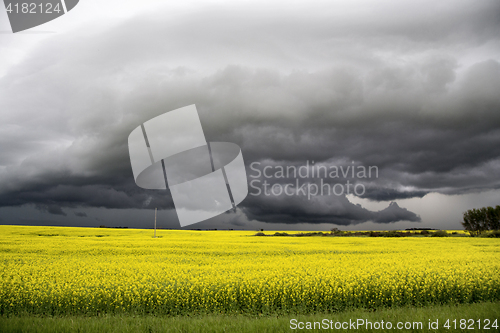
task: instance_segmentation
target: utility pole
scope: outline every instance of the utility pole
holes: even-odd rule
[[[157,208],[155,208],[155,216],[154,231],[154,238],[156,238],[156,226],[157,212]]]

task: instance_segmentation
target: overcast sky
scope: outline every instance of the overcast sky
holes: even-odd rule
[[[461,214],[467,209],[500,204],[500,4],[499,0],[465,1],[217,1],[109,1],[83,0],[72,10],[60,18],[24,32],[12,34],[4,6],[0,8],[0,224],[152,227],[155,206],[159,208],[159,227],[176,228],[180,226],[168,191],[143,190],[134,183],[126,140],[133,129],[153,117],[187,105],[196,104],[207,141],[229,141],[241,146],[249,182],[267,180],[249,166],[269,167],[315,165],[346,167],[377,166],[379,177],[325,179],[331,186],[351,180],[365,186],[361,195],[255,195],[256,189],[233,211],[187,228],[330,230],[333,226],[343,230],[392,229],[415,227],[460,229]],[[296,179],[268,178],[271,184],[295,183]],[[313,177],[300,182],[320,182]]]

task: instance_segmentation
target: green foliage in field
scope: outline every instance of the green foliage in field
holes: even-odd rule
[[[405,323],[421,323],[425,329],[429,325],[429,321],[438,322],[439,326],[438,330],[406,329],[401,332],[485,332],[492,333],[496,331],[491,325],[496,318],[500,318],[500,303],[487,303],[432,306],[422,308],[406,307],[376,311],[369,311],[361,309],[331,314],[288,315],[282,316],[216,315],[188,316],[177,316],[173,317],[146,315],[135,316],[127,315],[105,315],[97,317],[70,316],[58,317],[20,316],[0,316],[0,328],[3,333],[18,332],[43,333],[63,333],[70,332],[109,333],[113,332],[120,333],[184,332],[189,333],[211,333],[226,332],[249,333],[292,333],[290,321],[294,319],[302,323],[311,322],[320,322],[325,319],[343,323],[362,319],[368,322],[391,322],[394,328],[398,322]],[[451,329],[444,327],[445,323],[456,321],[460,326],[460,321],[465,319],[474,321],[474,330],[468,329]],[[374,332],[364,326],[355,329],[339,330],[343,332]],[[478,321],[483,324],[489,320],[490,326],[488,330],[479,330]],[[375,332],[394,332],[399,330],[391,329],[379,329]],[[307,332],[325,332],[337,330],[307,330]]]

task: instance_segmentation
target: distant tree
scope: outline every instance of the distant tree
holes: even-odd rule
[[[471,209],[463,213],[463,220],[462,224],[465,230],[469,232],[471,236],[475,236],[479,235],[481,231],[480,228],[480,224],[481,216],[480,218],[481,213],[480,210],[476,209]]]
[[[500,230],[500,207],[498,204],[495,208],[491,207],[487,207],[486,210],[486,218],[487,222],[488,230]]]
[[[500,230],[500,207],[498,204],[495,208],[491,207],[485,207],[477,209],[472,209],[467,211],[463,213],[463,220],[462,224],[465,230],[469,232],[473,236],[478,236],[483,232],[489,230]]]

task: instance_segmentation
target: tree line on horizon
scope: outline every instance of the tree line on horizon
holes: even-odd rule
[[[470,209],[463,213],[463,220],[462,224],[465,230],[469,232],[471,236],[478,236],[482,233],[488,231],[495,231],[500,229],[500,205],[497,205],[495,208],[491,207],[484,207],[476,209]]]

